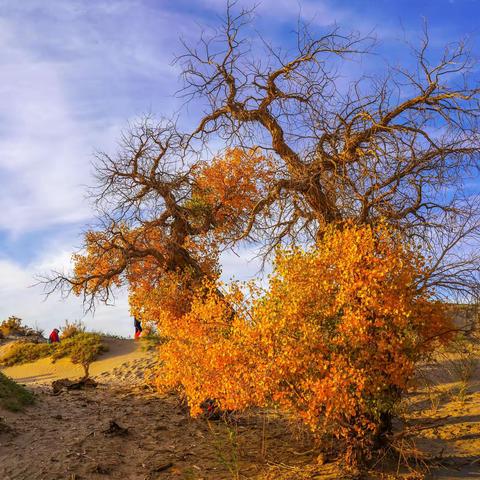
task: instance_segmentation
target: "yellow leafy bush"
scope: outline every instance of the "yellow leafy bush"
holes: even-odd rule
[[[305,422],[317,434],[328,432],[343,440],[348,462],[355,463],[362,459],[388,428],[393,406],[407,388],[417,362],[432,350],[437,342],[448,340],[451,327],[442,305],[432,300],[430,292],[418,282],[428,274],[421,256],[398,235],[383,225],[376,228],[347,225],[342,228],[330,227],[325,230],[321,243],[308,251],[297,248],[278,252],[268,291],[264,294],[250,292],[248,301],[240,288],[234,286],[228,295],[218,296],[218,285],[206,284],[194,297],[189,312],[181,316],[173,316],[160,327],[171,340],[159,349],[164,366],[158,380],[161,388],[181,387],[195,416],[201,411],[201,403],[207,398],[215,399],[223,409],[241,409],[251,406],[277,405]]]

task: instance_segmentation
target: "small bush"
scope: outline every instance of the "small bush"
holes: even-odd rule
[[[157,333],[149,332],[145,335],[143,333],[140,339],[141,341],[142,351],[149,351],[156,350],[160,346],[166,342],[166,339]]]
[[[43,358],[50,357],[53,362],[62,358],[69,357],[72,363],[83,365],[86,379],[89,374],[89,367],[91,363],[97,359],[100,354],[108,350],[108,347],[103,343],[101,335],[96,333],[78,332],[58,343],[51,344],[26,342],[20,341],[12,344],[0,359],[0,365],[5,366],[11,366],[31,362]]]
[[[0,407],[13,411],[21,411],[25,406],[33,403],[34,397],[32,393],[9,378],[0,372]]]
[[[2,321],[0,325],[0,331],[4,337],[14,334],[25,334],[27,329],[21,323],[21,319],[15,316],[11,316],[6,320]]]
[[[26,342],[18,341],[20,342],[13,343],[7,350],[0,360],[0,365],[6,366],[10,366],[32,362],[41,358],[49,357],[54,349],[54,345],[51,344]]]
[[[10,316],[8,319],[4,320],[0,323],[0,338],[4,338],[10,336],[24,337],[25,336],[33,336],[42,337],[42,331],[35,329],[29,327],[22,324],[22,320],[18,317],[14,316]]]
[[[84,333],[85,331],[85,326],[81,321],[77,321],[70,323],[67,319],[64,326],[60,328],[61,332],[61,339],[64,340],[72,337],[80,333]]]
[[[99,334],[93,333],[82,332],[76,334],[72,337],[66,339],[56,345],[52,357],[54,361],[61,358],[69,357],[72,363],[81,365],[84,368],[85,378],[89,377],[89,367],[91,363],[97,359],[99,355],[108,350],[108,347],[102,342],[102,338]]]

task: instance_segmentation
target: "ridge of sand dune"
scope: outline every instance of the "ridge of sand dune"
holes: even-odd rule
[[[122,339],[110,337],[104,337],[104,341],[108,346],[109,350],[91,364],[90,371],[91,376],[115,381],[115,379],[127,381],[140,375],[152,358],[152,353],[143,350],[140,343],[130,339]],[[81,366],[72,364],[68,358],[64,358],[52,363],[51,358],[44,358],[34,362],[3,368],[3,373],[21,383],[30,385],[48,383],[61,378],[71,378],[80,377],[84,374]]]

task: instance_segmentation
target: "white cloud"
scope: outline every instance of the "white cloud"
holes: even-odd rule
[[[93,213],[84,198],[86,185],[92,184],[90,164],[94,150],[113,151],[121,130],[130,119],[151,108],[153,100],[160,98],[167,111],[173,107],[165,85],[172,80],[176,71],[170,66],[171,44],[165,40],[172,29],[178,30],[171,16],[162,13],[158,18],[141,18],[149,13],[135,8],[138,2],[130,1],[85,3],[81,2],[45,1],[6,2],[0,0],[0,105],[0,232],[11,246],[15,239],[28,238],[33,243],[38,232],[52,231],[52,237],[45,246],[45,238],[33,258],[19,248],[11,258],[0,250],[0,319],[16,314],[29,323],[48,330],[62,323],[64,319],[75,320],[84,317],[81,301],[76,298],[61,300],[57,294],[44,301],[41,287],[32,287],[35,274],[44,273],[54,268],[68,268],[71,252],[76,249],[66,237],[71,234],[71,226],[90,222]],[[115,307],[99,306],[95,313],[84,318],[89,327],[127,335],[132,332],[126,292],[120,292]],[[151,92],[139,88],[137,83],[143,79],[148,80]]]
[[[0,261],[0,321],[12,315],[22,318],[27,325],[48,331],[63,324],[66,319],[72,321],[81,319],[90,330],[99,330],[127,336],[132,336],[132,321],[129,315],[128,300],[126,292],[120,292],[114,306],[99,305],[94,316],[90,314],[84,315],[81,299],[73,296],[62,300],[57,294],[45,299],[42,286],[32,286],[35,282],[33,275],[44,273],[52,268],[62,269],[69,265],[70,250],[64,250],[54,255],[49,255],[32,264],[23,267],[10,260],[4,259]]]
[[[5,34],[9,27],[4,24],[2,29],[4,42],[0,55],[0,64],[2,68],[2,78],[0,84],[0,102],[2,106],[0,117],[0,172],[2,188],[0,192],[0,208],[3,213],[0,217],[0,229],[15,235],[56,224],[82,221],[92,215],[82,198],[84,194],[83,183],[88,183],[90,154],[95,143],[99,144],[100,132],[91,131],[88,125],[75,119],[75,106],[69,103],[60,64],[35,59],[33,53],[14,42],[14,35]]]
[[[92,214],[84,200],[85,184],[91,184],[90,163],[94,149],[111,150],[128,120],[152,108],[152,104],[160,99],[165,114],[173,110],[175,103],[165,85],[173,82],[177,72],[171,65],[171,43],[166,40],[178,18],[161,10],[156,18],[148,17],[148,11],[136,8],[138,1],[117,2],[114,9],[110,2],[99,1],[87,7],[85,3],[56,1],[48,3],[32,0],[15,4],[4,2],[0,19],[0,67],[3,75],[0,81],[0,179],[2,186],[0,193],[0,229],[14,236],[49,226],[88,220]],[[145,82],[141,91],[136,85]],[[151,90],[144,91],[146,83]]]

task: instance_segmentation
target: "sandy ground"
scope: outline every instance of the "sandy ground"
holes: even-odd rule
[[[183,479],[187,480],[234,479],[248,478],[262,480],[331,479],[345,479],[333,463],[317,462],[318,451],[313,449],[308,437],[302,429],[291,425],[273,412],[260,412],[239,417],[231,424],[189,418],[186,410],[174,395],[161,395],[143,383],[143,374],[154,364],[154,353],[144,351],[131,340],[108,339],[110,351],[91,366],[91,373],[100,383],[97,389],[64,392],[58,395],[52,395],[51,382],[59,378],[81,376],[81,370],[65,359],[53,365],[49,360],[3,369],[6,374],[25,384],[36,393],[37,402],[22,413],[0,412],[11,431],[0,433],[0,480],[81,480],[94,479],[151,480]],[[427,370],[431,380],[429,386],[420,382],[415,392],[411,394],[405,406],[410,427],[419,431],[404,441],[403,452],[407,460],[416,455],[431,470],[427,478],[449,479],[480,479],[480,373],[477,357],[469,375],[463,382],[443,372],[453,370],[440,364]],[[116,431],[111,422],[126,430]],[[402,478],[422,478],[408,474]]]
[[[141,368],[134,372],[130,371],[135,368],[134,364],[142,360],[148,359],[151,355],[142,349],[140,343],[136,343],[132,340],[105,337],[105,342],[108,346],[109,350],[90,366],[90,376],[100,378],[117,374],[118,379],[121,380],[122,373],[137,374],[132,376],[138,376],[139,380],[143,378]],[[27,385],[34,385],[49,384],[54,380],[62,378],[73,378],[83,376],[83,370],[81,366],[72,364],[68,358],[61,359],[53,364],[49,358],[45,358],[30,364],[26,364],[5,368],[2,371],[7,375],[19,382]],[[128,362],[132,362],[132,369],[128,368]]]
[[[5,373],[34,391],[37,398],[35,404],[22,413],[0,412],[12,432],[0,434],[0,480],[52,480],[115,479],[130,480],[189,479],[276,478],[276,476],[259,476],[266,472],[273,475],[277,469],[288,472],[311,462],[313,454],[308,439],[299,437],[299,432],[292,431],[276,414],[264,412],[244,416],[233,424],[221,422],[208,422],[204,419],[191,419],[175,395],[161,395],[143,382],[143,373],[153,366],[154,353],[144,351],[131,340],[108,339],[110,350],[90,367],[92,375],[101,384],[95,389],[63,392],[54,396],[50,385],[53,380],[66,377],[75,378],[81,375],[81,370],[66,360],[53,364],[45,359],[29,364],[2,369]],[[330,468],[323,468],[315,478],[322,479],[338,478],[329,474]],[[112,421],[126,430],[125,434],[109,430]]]
[[[433,472],[432,478],[451,480],[462,478],[469,479],[480,479],[480,358],[478,354],[471,359],[470,372],[463,379],[459,380],[460,372],[464,370],[458,366],[462,360],[455,356],[444,359],[428,370],[428,380],[414,391],[407,402],[410,413],[407,415],[409,423],[419,428],[418,434],[411,439],[413,446],[424,456],[429,458],[429,464]]]

